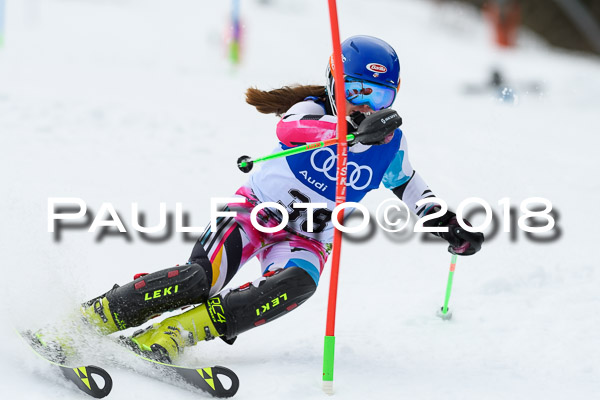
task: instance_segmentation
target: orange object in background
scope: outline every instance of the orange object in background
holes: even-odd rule
[[[518,28],[521,20],[521,10],[518,1],[514,0],[494,0],[486,3],[483,9],[484,13],[493,25],[496,43],[501,47],[513,47],[516,42]]]

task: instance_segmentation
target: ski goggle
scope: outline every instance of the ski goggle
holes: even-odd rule
[[[347,101],[354,105],[369,105],[373,111],[378,111],[382,109],[389,108],[394,102],[396,94],[396,89],[394,88],[374,83],[349,77],[345,77],[345,96]]]

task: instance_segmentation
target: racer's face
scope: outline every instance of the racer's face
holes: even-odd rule
[[[353,104],[347,101],[346,102],[346,115],[348,116],[354,112],[354,111],[358,111],[362,113],[370,113],[374,111],[368,104],[356,105]]]

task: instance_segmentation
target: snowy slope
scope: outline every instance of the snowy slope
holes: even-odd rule
[[[344,242],[338,302],[335,383],[338,398],[481,399],[591,399],[600,396],[599,296],[600,276],[594,250],[600,193],[598,178],[600,62],[597,58],[555,51],[526,35],[517,49],[501,52],[493,48],[489,30],[472,10],[424,1],[344,0],[338,4],[342,37],[364,33],[384,38],[398,50],[402,67],[402,87],[395,106],[403,118],[413,164],[437,194],[455,208],[465,197],[478,196],[489,202],[501,224],[499,200],[508,196],[515,207],[527,197],[546,197],[559,213],[560,238],[546,243],[534,242],[518,229],[511,234],[499,230],[476,257],[459,258],[451,302],[454,320],[445,323],[434,316],[443,299],[450,256],[441,242],[425,243],[416,235],[389,235],[377,227],[369,240]],[[0,50],[0,174],[2,184],[0,246],[2,271],[1,310],[5,329],[0,330],[2,391],[4,398],[77,399],[84,398],[45,364],[32,356],[10,327],[36,327],[60,318],[80,302],[130,280],[135,272],[149,272],[186,261],[193,245],[179,234],[154,244],[142,240],[131,224],[131,203],[138,202],[152,225],[158,222],[158,203],[165,202],[170,213],[180,201],[196,227],[208,223],[210,197],[227,197],[248,178],[234,166],[239,155],[262,156],[273,149],[276,118],[259,114],[243,102],[246,87],[273,88],[292,83],[322,83],[326,61],[332,48],[325,1],[248,1],[241,4],[245,38],[244,63],[236,69],[227,62],[223,42],[231,2],[132,0],[8,0],[5,47]],[[329,273],[327,269],[313,298],[286,318],[242,335],[233,347],[217,341],[199,345],[185,355],[189,364],[218,363],[234,369],[242,381],[238,399],[320,399],[322,352]],[[48,197],[80,197],[95,214],[104,201],[113,203],[131,234],[98,238],[84,229],[64,231],[60,243],[47,230]],[[159,396],[190,400],[198,395],[107,366],[114,376],[113,399]],[[465,95],[464,86],[486,82],[493,66],[500,66],[518,94],[516,103],[501,103],[495,94]],[[258,262],[251,262],[240,271],[233,285],[257,278]],[[371,211],[393,194],[383,189],[366,197],[365,204]],[[525,82],[539,82],[542,92],[526,92]]]

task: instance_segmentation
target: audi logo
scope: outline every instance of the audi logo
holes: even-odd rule
[[[327,147],[325,147],[313,152],[310,159],[312,168],[318,172],[322,172],[330,181],[336,181],[335,172],[334,170],[332,176],[331,172],[334,168],[336,156],[333,150]],[[347,186],[359,191],[365,189],[370,185],[373,175],[373,171],[369,166],[359,165],[354,162],[348,162]],[[327,153],[326,158],[317,156],[323,152]],[[367,180],[364,176],[368,176]]]

